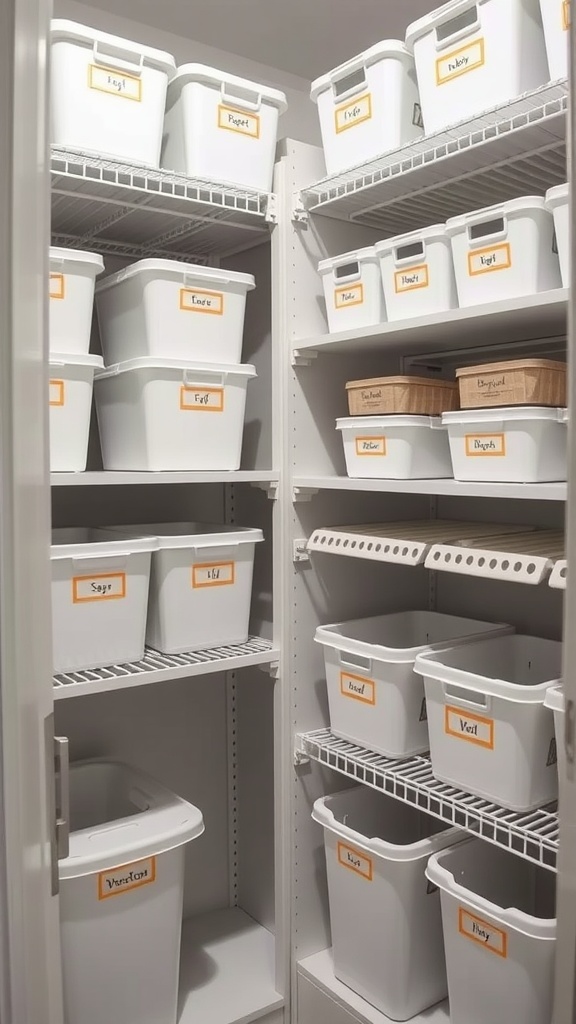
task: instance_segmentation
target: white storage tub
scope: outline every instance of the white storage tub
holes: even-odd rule
[[[571,11],[571,0],[540,0],[540,4],[549,68],[549,74],[552,81],[568,77],[568,46]]]
[[[422,123],[413,57],[400,40],[383,40],[311,83],[311,99],[317,103],[327,172],[332,174],[374,158],[387,151],[394,150],[422,134]]]
[[[121,532],[79,527],[53,530],[51,554],[52,582],[52,616],[54,673],[60,673],[139,661],[143,657],[149,584],[151,552],[159,545],[153,536],[131,537]]]
[[[97,287],[96,300],[104,358],[107,365],[143,357],[152,357],[232,364],[240,363],[247,292],[255,287],[254,276],[170,260],[146,259],[137,262],[102,281]]]
[[[175,72],[175,62],[170,54],[69,21],[56,20],[51,22],[51,141],[53,145],[154,167],[159,165],[163,118],[168,80]]]
[[[442,422],[447,429],[455,480],[463,481],[485,481],[527,483],[565,480],[567,472],[567,441],[566,410],[540,407],[509,406],[500,408],[474,409],[443,413]]]
[[[559,793],[559,802],[563,803],[563,792],[565,787],[566,773],[565,728],[565,697],[563,685],[548,688],[546,695],[544,705],[553,712],[556,743]]]
[[[556,747],[552,714],[544,705],[547,689],[558,682],[561,672],[561,643],[530,636],[511,635],[478,642],[438,653],[427,653],[416,656],[415,671],[424,676],[432,768],[435,778],[514,811],[530,811],[557,798]]]
[[[279,115],[287,109],[286,97],[282,92],[201,64],[187,64],[179,67],[168,88],[164,128],[164,140],[162,152],[162,166],[192,176],[233,183],[248,188],[267,192],[271,191]]]
[[[569,185],[565,183],[550,189],[546,194],[546,207],[553,216],[561,274],[562,283],[565,288],[570,287],[570,222]]]
[[[407,27],[406,46],[414,54],[426,133],[430,134],[498,105],[504,104],[525,92],[535,89],[548,81],[548,68],[538,0],[452,0]]]
[[[440,902],[437,891],[426,884],[425,867],[431,854],[459,841],[463,834],[417,810],[361,786],[315,801],[312,817],[323,826],[326,860],[335,976],[392,1020],[407,1020],[443,999],[447,993]]]
[[[185,845],[202,834],[204,827],[201,811],[137,770],[116,762],[89,761],[70,766],[70,854],[59,862],[61,939],[64,989],[64,1010],[67,1024],[101,1024],[121,1019],[123,1024],[141,1024],[145,1020],[160,1024],[176,1024],[177,1010],[180,941],[183,898]]]
[[[49,342],[50,352],[86,355],[89,351],[94,296],[95,278],[104,270],[104,262],[100,255],[78,250],[50,247],[49,261],[50,265],[49,290]]]
[[[374,247],[366,247],[320,261],[318,268],[322,281],[326,305],[328,328],[331,333],[374,325],[385,321],[386,317],[378,259]]]
[[[338,418],[336,422],[336,429],[342,432],[347,473],[350,478],[383,479],[416,479],[449,478],[453,476],[447,433],[442,426],[441,418],[418,415],[385,415]]]
[[[527,196],[447,220],[446,229],[451,239],[459,305],[464,307],[518,297],[561,287],[560,268],[554,238],[554,224],[543,197]]]
[[[473,839],[431,856],[426,872],[431,884],[440,888],[449,995],[451,1024],[550,1024],[552,1012],[556,927],[554,874],[479,839]]]
[[[510,627],[427,611],[408,611],[320,627],[316,630],[315,641],[323,645],[331,729],[334,734],[390,758],[402,758],[426,751],[429,746],[423,679],[413,671],[417,654],[508,632]]]
[[[97,376],[95,393],[104,470],[181,471],[236,471],[240,465],[247,383],[257,373],[252,365],[221,365],[154,358],[142,358],[124,362],[106,369]]]
[[[379,260],[388,320],[392,321],[444,312],[457,307],[458,303],[453,267],[451,246],[444,223],[425,228],[376,243],[375,250]]]
[[[49,414],[50,436],[50,469],[56,472],[81,472],[86,469],[94,375],[103,365],[102,357],[92,355],[53,353],[49,357]]]

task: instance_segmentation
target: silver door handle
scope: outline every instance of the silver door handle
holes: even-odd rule
[[[69,744],[68,737],[54,737],[55,790],[56,832],[56,847],[58,859],[63,859],[69,856],[70,816],[69,763]]]

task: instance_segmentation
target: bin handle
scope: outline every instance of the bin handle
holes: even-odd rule
[[[490,704],[490,696],[480,691],[471,690],[467,690],[448,684],[443,684],[444,696],[455,704],[460,707],[481,711],[485,711],[489,710]],[[466,697],[462,696],[463,693],[469,694]]]
[[[130,50],[123,50],[117,47],[110,47],[109,53],[103,50],[104,43],[95,40],[93,48],[93,60],[96,64],[113,69],[124,70],[135,76],[141,76],[144,65],[144,54],[137,56]],[[123,54],[129,56],[119,56],[116,54]]]
[[[492,216],[487,220],[481,220],[467,224],[467,239],[470,247],[479,246],[508,236],[508,224],[506,216],[503,212],[501,215]]]
[[[257,112],[261,109],[262,103],[262,97],[261,93],[255,91],[251,94],[255,96],[255,100],[251,100],[247,98],[231,94],[226,92],[227,87],[230,88],[230,84],[223,81],[221,85],[221,100],[224,105],[230,106]]]
[[[455,15],[453,18],[446,20],[436,27],[435,33],[436,39],[436,49],[439,50],[447,48],[459,40],[472,34],[480,28],[480,20],[478,3],[474,3],[469,9],[460,14]],[[460,5],[461,0],[456,0],[455,6]]]
[[[372,659],[367,657],[344,651],[338,651],[340,664],[352,668],[360,669],[370,674],[372,670]]]
[[[412,263],[418,260],[424,259],[425,255],[425,246],[423,241],[417,241],[394,248],[394,260],[396,265]],[[409,253],[405,253],[408,249],[413,250]],[[418,251],[414,251],[416,247],[418,247]],[[401,255],[404,251],[405,255]]]
[[[227,380],[228,373],[205,371],[204,373],[185,369],[182,376],[183,384],[187,387],[203,386],[208,385],[224,386]]]
[[[346,98],[364,90],[367,86],[366,68],[363,63],[358,64],[358,58],[356,57],[346,62],[328,74],[332,89],[334,101],[339,102],[346,99]]]
[[[182,276],[182,282],[185,287],[190,288],[201,288],[203,282],[207,282],[216,283],[220,285],[226,285],[231,283],[231,278],[223,277],[220,272],[218,275],[203,272],[201,278],[197,275],[185,273]]]
[[[346,259],[342,261],[333,263],[332,273],[335,284],[340,284],[360,279],[361,275],[360,262],[357,260]],[[349,269],[349,273],[337,274],[338,269]]]

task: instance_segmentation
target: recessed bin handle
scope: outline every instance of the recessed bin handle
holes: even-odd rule
[[[230,83],[222,82],[221,89],[221,99],[223,104],[229,106],[252,111],[259,111],[262,105],[262,97],[260,93],[256,92],[245,95],[237,95],[226,90],[234,87]],[[248,97],[251,95],[255,96],[253,100]]]
[[[506,217],[504,215],[497,217],[493,217],[489,220],[469,224],[467,228],[468,242],[471,246],[484,244],[491,241],[499,239],[506,238],[508,234],[508,226]]]
[[[208,282],[219,285],[228,285],[232,280],[221,275],[212,275],[208,272],[203,272],[201,278],[196,275],[186,273],[182,275],[182,282],[185,288],[194,288],[198,289],[203,287],[204,282]],[[207,270],[209,268],[203,268],[203,270]]]
[[[396,266],[402,263],[412,263],[423,259],[425,254],[425,246],[423,241],[417,241],[395,248],[394,251],[394,258]]]
[[[95,64],[108,68],[127,71],[130,75],[141,76],[144,64],[144,54],[138,55],[129,50],[125,50],[114,46],[105,48],[105,44],[96,40],[93,47],[93,60]]]
[[[454,704],[465,709],[470,709],[485,712],[489,710],[490,704],[490,696],[480,691],[470,690],[448,684],[443,684],[444,694],[445,698]]]
[[[338,651],[340,664],[347,667],[361,670],[370,674],[372,670],[372,659],[366,657],[348,652]]]
[[[222,386],[226,383],[227,377],[227,373],[209,372],[202,373],[196,370],[184,370],[182,377],[183,384],[187,387],[218,386]]]
[[[345,263],[333,265],[333,274],[334,280],[338,283],[343,283],[355,280],[360,279],[361,275],[360,265],[359,261],[353,261],[347,260]]]
[[[447,48],[457,41],[470,35],[480,28],[480,18],[478,5],[475,3],[462,13],[458,14],[453,18],[442,22],[436,29],[436,49],[442,49]],[[457,0],[456,6],[461,6],[461,0]]]
[[[330,73],[329,77],[331,82],[334,100],[339,102],[365,89],[367,85],[366,69],[363,63],[358,64],[358,58],[353,58]]]

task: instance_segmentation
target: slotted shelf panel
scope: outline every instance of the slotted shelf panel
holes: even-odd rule
[[[537,530],[512,536],[492,537],[488,545],[485,540],[474,539],[452,545],[448,544],[435,544],[430,550],[425,561],[425,567],[460,574],[492,578],[536,585],[549,576],[557,560],[564,557],[564,532],[555,530]]]
[[[565,590],[567,585],[567,559],[561,559],[556,562],[549,579],[549,584],[551,588]]]

